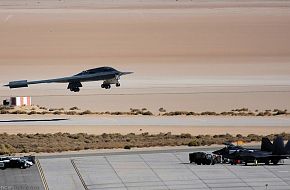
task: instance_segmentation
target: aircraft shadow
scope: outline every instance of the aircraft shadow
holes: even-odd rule
[[[70,119],[59,118],[61,119],[56,118],[54,119],[27,119],[11,120],[0,120],[0,123],[10,123],[21,122],[19,123],[24,122],[48,122],[63,121],[68,120]]]

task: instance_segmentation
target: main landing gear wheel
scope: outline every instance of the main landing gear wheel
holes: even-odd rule
[[[80,90],[80,88],[76,87],[77,88],[72,88],[71,91],[75,92],[79,92]]]
[[[116,83],[116,87],[120,87],[120,83]]]
[[[110,89],[111,87],[111,85],[109,84],[103,84],[102,83],[101,88]]]

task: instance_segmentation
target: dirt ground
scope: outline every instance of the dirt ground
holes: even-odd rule
[[[79,106],[82,110],[88,109],[96,111],[127,111],[131,108],[146,108],[157,112],[161,106],[168,111],[184,110],[189,111],[226,111],[237,108],[246,107],[252,109],[290,109],[290,1],[215,1],[211,2],[197,1],[168,1],[162,0],[139,1],[135,0],[115,1],[75,1],[34,1],[2,0],[0,4],[0,80],[1,86],[11,81],[24,79],[33,80],[52,78],[72,75],[86,69],[102,66],[111,66],[122,71],[133,71],[134,74],[122,77],[120,88],[113,88],[108,91],[100,88],[101,82],[84,83],[80,93],[69,92],[66,88],[68,84],[42,84],[23,89],[14,89],[0,88],[1,99],[11,96],[32,96],[32,103],[52,108]],[[41,132],[83,132],[96,133],[107,132],[108,127],[88,128],[84,131],[83,127],[42,127]],[[196,127],[189,129],[174,127],[162,131],[157,127],[144,127],[144,130],[151,132],[173,132],[205,133],[212,134],[217,129]],[[239,129],[225,128],[219,133],[247,133],[244,131],[260,134],[287,131],[278,127],[271,129]],[[35,126],[17,126],[13,129],[5,128],[12,133],[23,132],[35,132],[40,129]],[[113,125],[112,131],[118,130],[123,133],[138,131],[138,129],[127,127],[121,129]]]

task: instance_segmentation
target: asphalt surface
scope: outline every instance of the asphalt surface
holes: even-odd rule
[[[261,126],[265,127],[282,126],[290,126],[290,117],[218,117],[214,116],[200,117],[187,117],[183,116],[179,117],[149,116],[145,117],[141,116],[99,116],[86,116],[72,117],[64,116],[52,118],[50,118],[54,116],[39,116],[31,118],[24,118],[9,116],[7,120],[7,116],[6,118],[0,117],[0,126],[3,125],[7,126],[8,125],[46,125],[57,126],[61,125],[68,126],[182,126],[225,126]]]
[[[29,189],[38,190],[44,190],[43,184],[42,183],[41,178],[36,165],[33,165],[32,167],[25,169],[12,168],[8,168],[4,170],[0,170],[0,189],[15,190],[31,190]]]
[[[179,151],[172,150],[160,152],[138,152],[118,154],[107,153],[102,155],[98,154],[91,156],[82,156],[76,155],[68,157],[39,159],[42,166],[47,183],[50,189],[69,189],[73,190],[88,189],[100,189],[104,190],[111,189],[122,189],[126,190],[131,189],[210,189],[252,189],[290,189],[290,160],[285,160],[284,164],[274,165],[265,165],[251,166],[221,164],[211,165],[201,165],[189,164],[188,157],[189,150],[181,150]],[[209,149],[203,149],[208,151]]]

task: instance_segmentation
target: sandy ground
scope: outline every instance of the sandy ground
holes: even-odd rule
[[[18,95],[31,95],[33,103],[48,107],[67,108],[75,106],[96,111],[127,111],[131,108],[140,108],[144,107],[157,112],[160,107],[164,107],[167,111],[183,110],[192,111],[226,111],[244,106],[252,109],[290,109],[290,1],[213,1],[209,2],[199,1],[168,1],[162,0],[139,1],[135,0],[115,1],[84,1],[68,0],[64,1],[2,0],[0,4],[0,81],[1,85],[13,80],[29,79],[29,80],[59,77],[75,74],[82,70],[106,65],[114,67],[122,71],[134,71],[134,74],[122,78],[120,88],[114,88],[108,91],[99,88],[101,82],[86,83],[79,93],[75,94],[66,90],[66,84],[35,85],[28,88],[10,90],[1,86],[0,91],[1,98]],[[75,127],[61,126],[42,126],[41,132],[74,132],[102,133],[108,131],[108,127],[93,128],[80,126]],[[175,127],[163,131],[157,127],[148,127],[144,126],[142,130],[154,133],[171,131],[175,133],[211,134],[217,130],[213,128],[196,127],[188,129]],[[285,128],[247,128],[235,129],[226,127],[218,130],[219,133],[256,133],[260,134],[289,131]],[[13,133],[21,132],[34,133],[40,129],[35,126],[17,126],[13,128],[8,127],[4,130]],[[137,128],[112,126],[110,130],[124,133],[139,132]]]
[[[43,79],[71,75],[85,69],[106,65],[115,67],[123,71],[135,71],[133,75],[122,77],[121,88],[115,88],[108,91],[99,88],[100,83],[86,83],[80,93],[75,94],[66,90],[66,84],[32,86],[27,89],[10,90],[5,88],[0,89],[1,98],[13,95],[31,95],[33,103],[51,107],[68,107],[76,106],[97,111],[127,111],[132,107],[137,108],[146,107],[154,111],[163,106],[166,110],[222,111],[240,107],[248,107],[252,109],[265,109],[272,108],[289,109],[290,83],[290,1],[247,1],[243,2],[227,1],[204,2],[200,1],[138,1],[134,0],[118,1],[21,1],[5,0],[0,2],[0,66],[0,83],[4,84],[12,80],[29,79]]]

